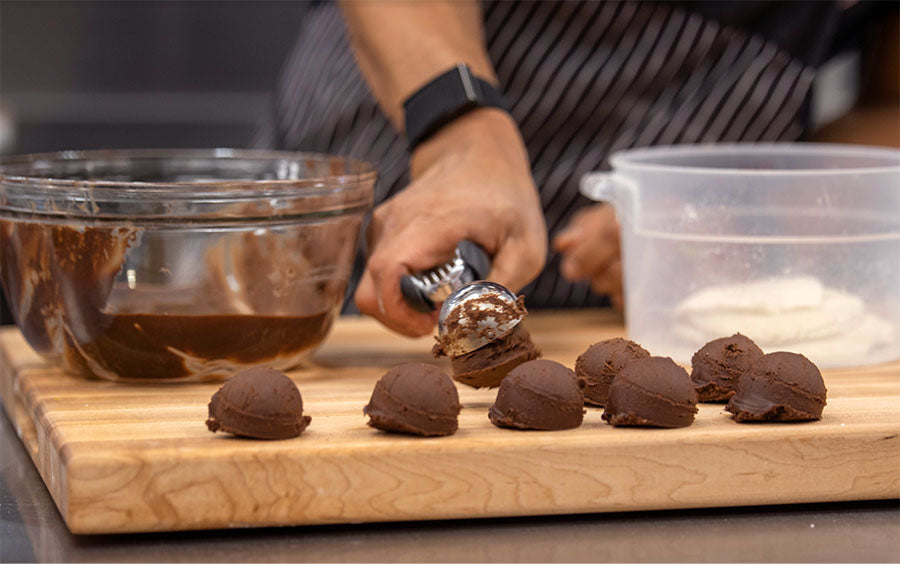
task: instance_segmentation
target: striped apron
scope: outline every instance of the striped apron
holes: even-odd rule
[[[483,8],[488,49],[503,93],[520,128],[532,162],[532,170],[551,237],[566,225],[576,210],[590,202],[578,192],[578,179],[587,171],[608,169],[607,156],[614,151],[640,146],[727,141],[787,141],[799,139],[805,132],[814,67],[758,33],[746,32],[690,8],[691,4],[634,2],[503,2],[486,2]],[[377,205],[408,184],[408,152],[404,138],[395,131],[374,100],[356,66],[338,8],[327,2],[311,9],[276,90],[271,117],[259,130],[253,145],[260,147],[333,153],[353,156],[376,164],[381,174],[374,193]],[[605,297],[593,294],[587,284],[567,282],[558,272],[560,256],[551,250],[544,271],[524,291],[530,307],[574,307],[606,304]],[[365,263],[361,252],[357,258],[346,309],[353,312],[352,291]],[[709,8],[740,4],[711,2]]]

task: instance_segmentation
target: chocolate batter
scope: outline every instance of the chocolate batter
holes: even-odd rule
[[[697,396],[692,382],[686,371],[669,358],[657,357],[647,357],[628,362],[611,384],[606,408],[601,418],[615,426],[644,426],[673,428],[690,426],[693,422],[697,407]]]
[[[746,373],[754,362],[763,356],[763,352],[752,340],[738,333],[729,337],[714,340],[706,344],[693,355],[691,378],[695,385],[700,402],[727,402],[734,394],[741,376]]]
[[[249,250],[258,250],[243,233],[232,244],[244,259],[232,276],[240,278],[240,297],[216,292],[226,273],[212,268],[220,246],[210,250],[207,285],[197,296],[146,294],[144,287],[133,290],[119,278],[129,251],[140,246],[142,232],[137,228],[40,224],[3,218],[0,222],[0,248],[3,254],[2,283],[16,322],[29,344],[38,352],[72,372],[118,380],[194,379],[226,376],[244,367],[264,363],[285,367],[294,366],[301,353],[324,340],[334,316],[334,303],[344,288],[302,287],[306,278],[315,283],[292,257],[278,261],[272,248],[263,264],[246,259]],[[286,254],[302,256],[298,249],[281,249]],[[223,314],[196,314],[205,310]],[[305,316],[289,314],[310,311]],[[254,285],[253,275],[262,282]]]
[[[435,366],[421,363],[408,363],[390,369],[376,384],[369,403],[363,410],[370,418],[368,424],[376,429],[422,436],[444,436],[454,434],[458,428],[458,415],[461,409],[456,388],[450,378]]]
[[[516,367],[523,363],[541,357],[541,351],[534,345],[523,322],[519,322],[508,334],[464,355],[450,357],[453,376],[457,381],[475,388],[497,387],[506,376]],[[439,337],[431,353],[437,358],[444,356],[445,341],[456,341],[486,316],[494,317],[499,324],[528,315],[524,305],[524,299],[520,296],[514,308],[494,295],[487,295],[479,299],[464,303],[453,311],[445,322],[445,332],[444,341]],[[487,312],[478,307],[477,303],[486,303],[492,306],[491,312]],[[483,337],[494,339],[492,331]]]
[[[213,395],[209,404],[209,419],[205,422],[211,432],[221,431],[244,437],[262,439],[285,439],[299,436],[310,423],[311,417],[303,415],[303,403],[301,394],[292,380],[281,372],[268,368],[254,368],[241,372],[228,381]]]
[[[575,372],[584,389],[585,404],[600,406],[605,406],[609,395],[609,388],[614,378],[624,367],[630,361],[651,356],[648,352],[635,342],[620,338],[613,338],[593,344],[575,361]]]
[[[98,368],[112,373],[125,380],[182,379],[202,374],[224,376],[230,374],[235,368],[219,364],[249,365],[290,357],[319,343],[325,338],[333,317],[327,312],[315,316],[293,317],[246,315],[216,315],[202,316],[180,315],[126,314],[105,316],[103,331],[91,340],[69,350],[68,361],[70,365],[80,365],[84,371],[95,372]]]
[[[584,413],[582,392],[573,371],[559,363],[544,359],[539,359],[523,363],[517,367],[501,382],[495,402],[489,412],[489,418],[494,425],[513,429],[548,430],[559,430],[575,428],[581,425]]]
[[[499,386],[504,378],[515,368],[523,363],[541,357],[541,352],[533,343],[528,332],[523,323],[519,323],[505,337],[464,355],[450,358],[455,380],[475,388],[495,387]]]
[[[727,405],[726,410],[734,414],[733,419],[737,422],[764,421],[804,421],[821,419],[826,400],[827,391],[821,374],[817,367],[803,355],[787,352],[775,352],[763,356],[753,363],[747,373],[740,378],[736,392]]]

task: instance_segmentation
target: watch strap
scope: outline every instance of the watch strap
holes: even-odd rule
[[[471,110],[480,107],[496,107],[506,110],[501,94],[488,82],[473,75],[467,65],[459,64],[452,69],[435,78],[410,96],[404,103],[406,136],[411,150],[450,122]]]

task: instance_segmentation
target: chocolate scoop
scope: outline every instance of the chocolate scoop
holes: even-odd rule
[[[507,335],[526,315],[522,301],[502,285],[484,281],[476,281],[463,286],[448,296],[441,307],[438,323],[439,334],[438,341],[444,354],[448,356],[461,356]]]
[[[737,391],[726,406],[726,410],[733,413],[733,419],[738,422],[753,421],[800,421],[821,419],[826,400],[826,389],[820,371],[812,362],[802,355],[788,352],[775,352],[763,356],[753,363],[747,373],[742,376],[738,384]]]
[[[422,436],[438,436],[451,435],[458,430],[458,415],[461,409],[456,388],[450,378],[435,366],[421,363],[408,363],[391,368],[376,384],[369,403],[363,410],[370,418],[368,425],[384,431],[405,433]]]
[[[734,395],[741,375],[747,372],[752,364],[763,356],[763,352],[752,340],[738,333],[731,336],[714,340],[706,344],[693,355],[691,378],[695,385],[699,402],[725,402]]]
[[[244,437],[263,439],[285,439],[299,436],[311,421],[311,417],[303,415],[303,403],[301,395],[293,381],[283,373],[270,368],[258,367],[240,372],[227,382],[213,395],[209,404],[209,418],[205,423],[211,432],[221,431]]]
[[[559,363],[544,359],[539,359],[526,362],[513,369],[507,377],[501,382],[495,402],[489,412],[489,418],[494,425],[507,428],[541,430],[559,430],[579,427],[583,420],[583,395],[573,371]]]
[[[614,379],[610,388],[607,404],[602,418],[611,424],[617,426],[648,426],[672,428],[692,425],[697,410],[697,396],[692,382],[686,371],[669,358],[657,357],[648,357],[629,362]]]
[[[593,344],[575,361],[575,373],[584,388],[585,405],[605,406],[609,395],[609,388],[614,378],[624,367],[628,363],[636,359],[649,357],[650,353],[633,341],[620,338],[613,338]]]
[[[432,351],[435,357],[450,356],[454,380],[476,388],[495,387],[518,365],[541,356],[541,352],[531,341],[530,335],[521,322],[527,314],[522,297],[517,298],[502,286],[487,282],[478,282],[466,286],[446,300],[442,309],[437,342]]]
[[[541,356],[540,350],[534,345],[524,324],[519,324],[506,336],[471,352],[460,356],[451,358],[451,365],[455,380],[475,388],[495,387],[499,386],[502,380],[516,367],[527,361],[536,359]]]

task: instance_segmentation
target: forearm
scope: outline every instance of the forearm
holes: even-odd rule
[[[380,105],[398,130],[403,131],[403,101],[430,80],[458,63],[466,63],[477,76],[496,83],[495,75],[486,51],[480,5],[477,0],[441,1],[377,1],[343,0],[340,5],[349,30],[352,46],[359,66]]]

